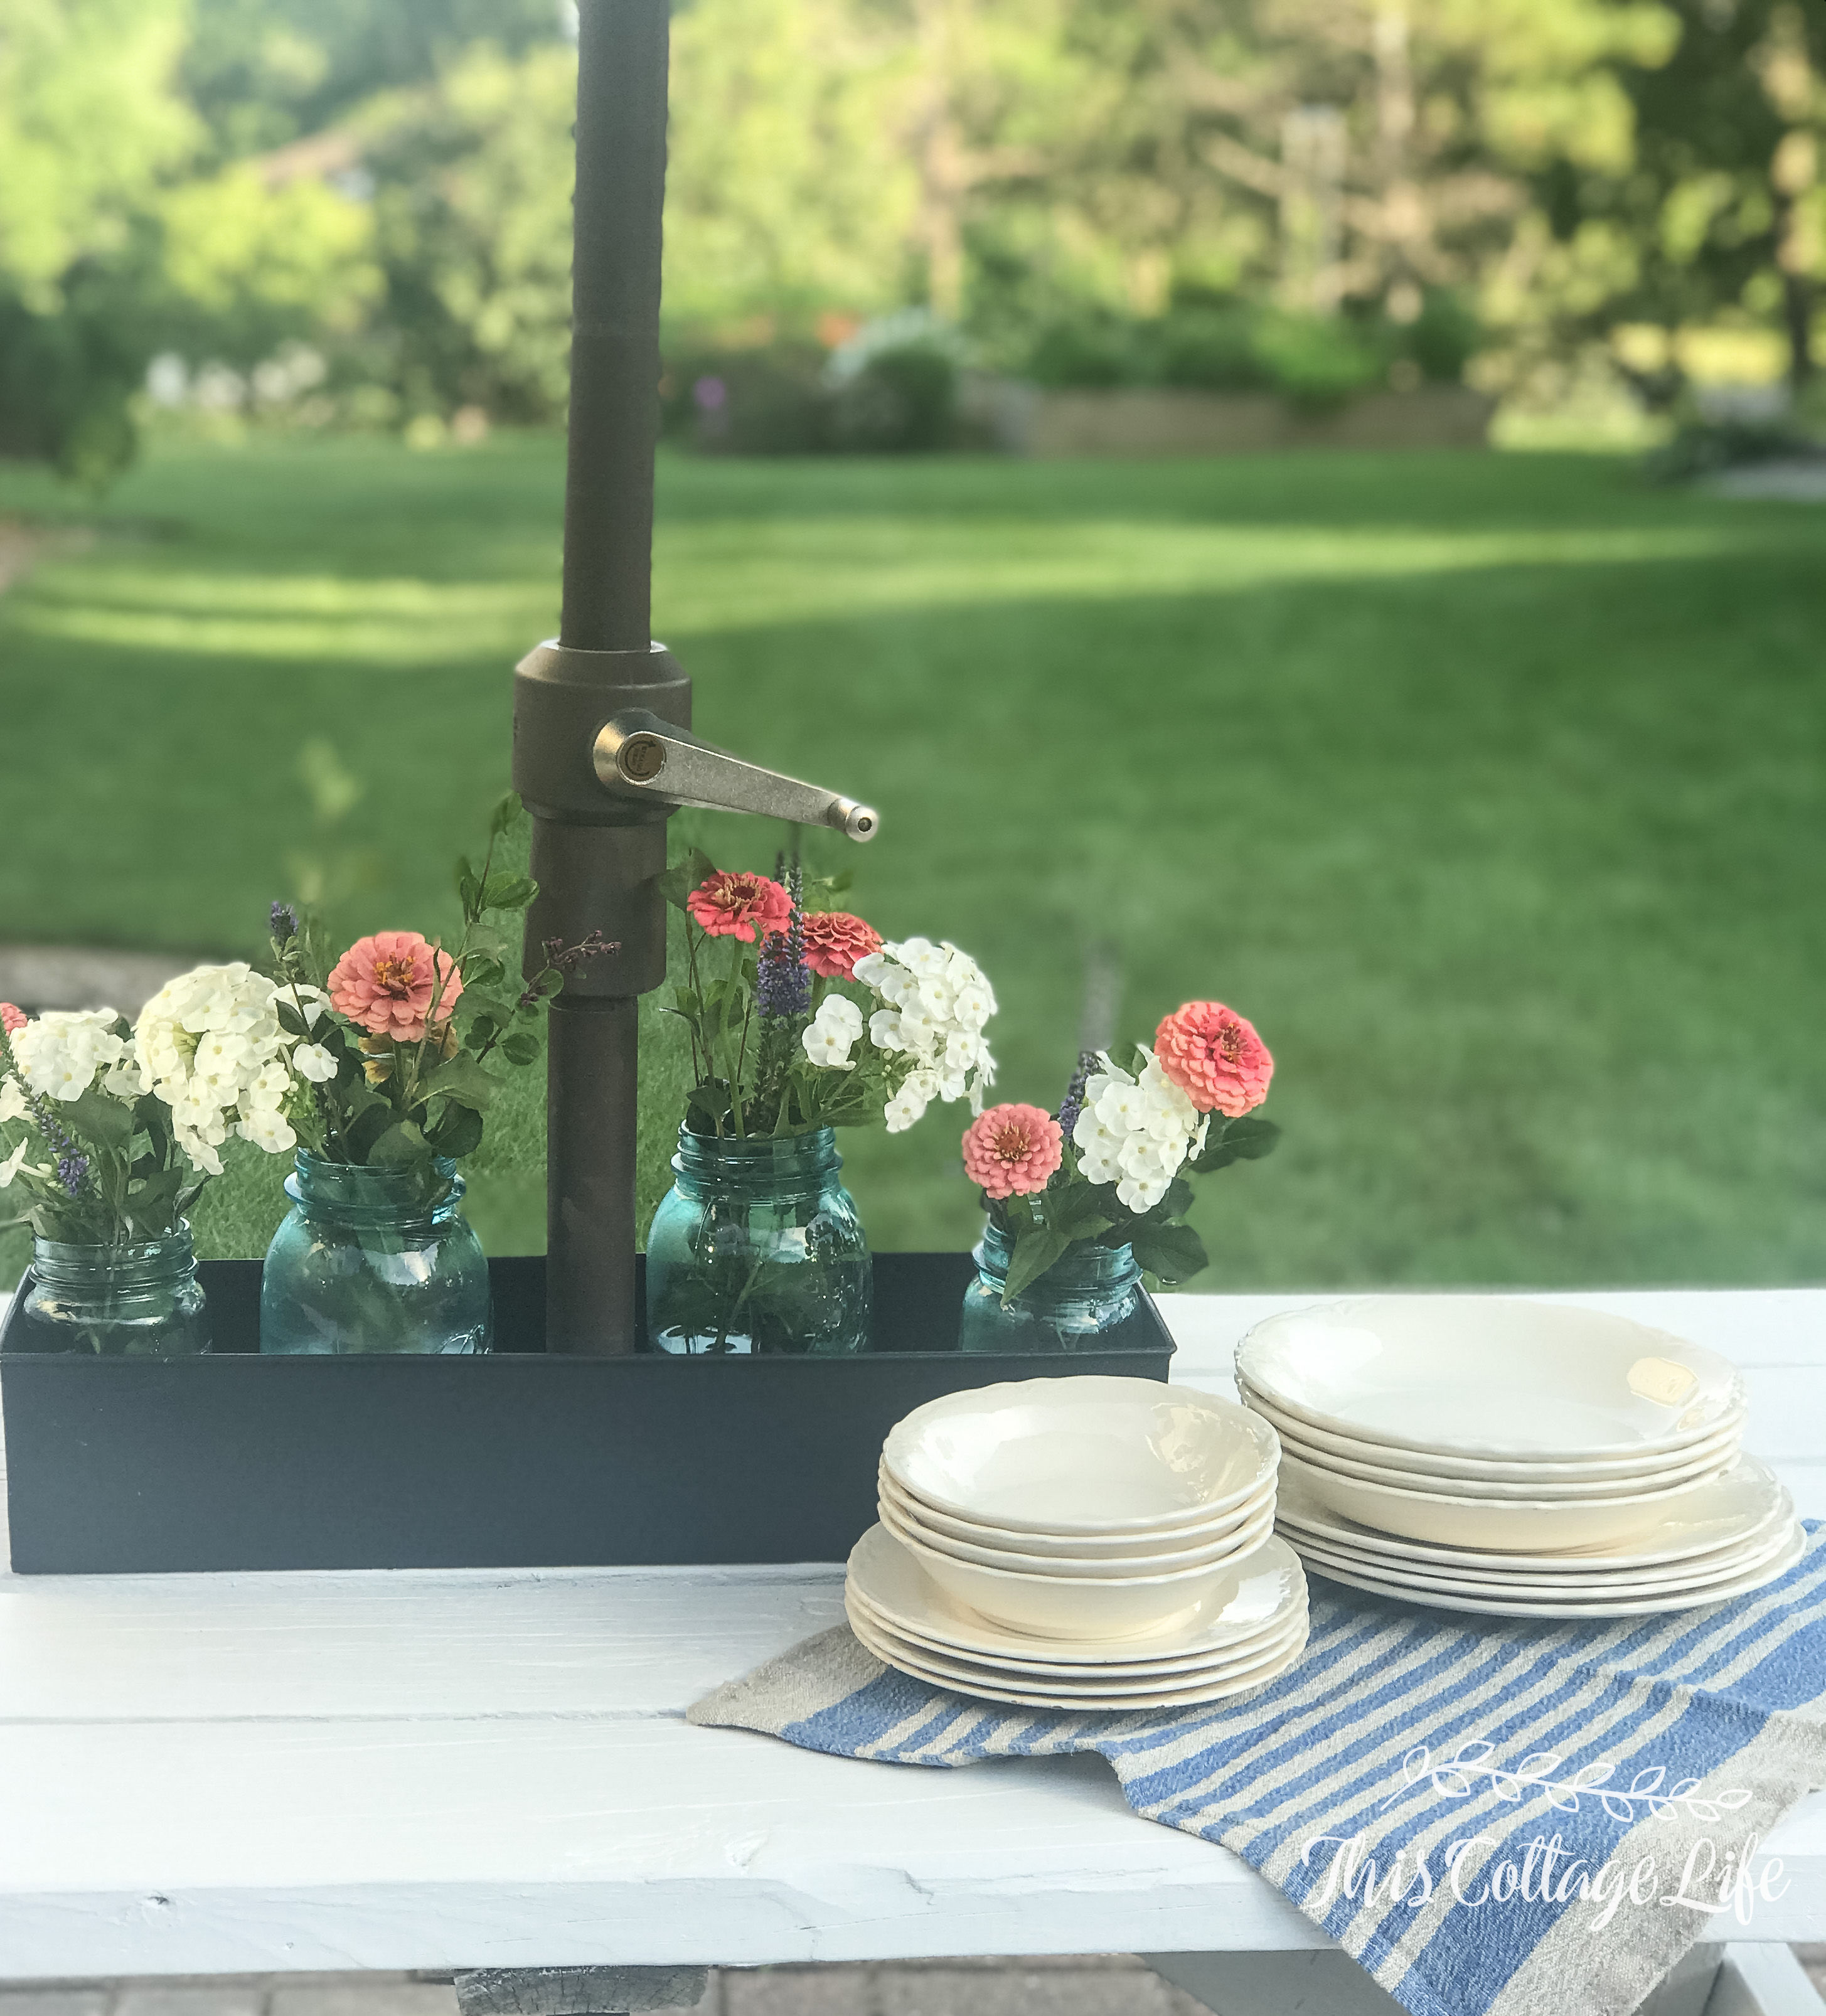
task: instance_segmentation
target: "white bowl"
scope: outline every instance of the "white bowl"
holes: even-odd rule
[[[984,1618],[1031,1636],[1056,1640],[1112,1641],[1147,1637],[1188,1616],[1234,1575],[1240,1559],[1150,1576],[1079,1579],[1012,1571],[962,1561],[925,1546],[901,1532],[892,1535],[941,1590]]]
[[[1029,1554],[1011,1547],[984,1547],[935,1532],[903,1509],[903,1503],[884,1494],[877,1502],[881,1522],[898,1538],[964,1561],[1013,1571],[1069,1579],[1131,1579],[1230,1561],[1253,1551],[1273,1529],[1274,1514],[1272,1495],[1261,1502],[1251,1518],[1214,1543],[1189,1550],[1164,1550],[1146,1557],[1127,1560],[1076,1560],[1056,1556]]]
[[[1167,1672],[1186,1661],[1201,1664],[1213,1654],[1239,1652],[1306,1605],[1306,1583],[1297,1556],[1285,1541],[1271,1536],[1252,1554],[1241,1560],[1199,1603],[1190,1616],[1147,1637],[1119,1645],[1104,1640],[1034,1641],[1029,1634],[1013,1633],[956,1601],[925,1573],[913,1551],[877,1523],[861,1536],[848,1557],[845,1589],[902,1635],[975,1659],[1032,1659],[1111,1669]]]
[[[1335,1434],[1410,1449],[1504,1460],[1567,1460],[1647,1454],[1699,1440],[1718,1430],[1745,1401],[1737,1370],[1717,1354],[1617,1316],[1576,1307],[1476,1296],[1438,1295],[1366,1298],[1273,1317],[1250,1333],[1237,1352],[1237,1376],[1279,1409]]]
[[[852,1622],[852,1628],[862,1645],[884,1663],[933,1686],[1025,1708],[1060,1708],[1079,1712],[1136,1713],[1155,1710],[1171,1711],[1237,1697],[1269,1684],[1293,1665],[1304,1649],[1307,1637],[1303,1626],[1276,1654],[1251,1668],[1180,1688],[1165,1684],[1140,1692],[1118,1687],[1107,1690],[1062,1690],[1047,1681],[1025,1686],[1016,1676],[997,1675],[990,1679],[972,1677],[967,1682],[948,1676],[941,1666],[928,1664],[902,1640],[874,1633],[866,1617]]]
[[[1704,1456],[1722,1456],[1740,1443],[1749,1410],[1741,1406],[1727,1416],[1713,1432],[1673,1450],[1659,1447],[1638,1456],[1561,1461],[1546,1459],[1515,1461],[1453,1456],[1434,1451],[1421,1451],[1332,1432],[1286,1412],[1239,1380],[1243,1404],[1264,1416],[1286,1443],[1290,1441],[1360,1463],[1374,1463],[1423,1478],[1455,1478],[1480,1492],[1491,1483],[1550,1483],[1619,1482],[1652,1479],[1674,1459],[1685,1463]]]
[[[1515,1552],[1544,1553],[1611,1544],[1630,1539],[1680,1514],[1684,1505],[1717,1480],[1709,1477],[1670,1489],[1615,1499],[1574,1500],[1497,1500],[1396,1489],[1338,1474],[1287,1456],[1283,1471],[1300,1493],[1330,1510],[1374,1529],[1441,1546]]]
[[[1013,1546],[1027,1553],[1084,1561],[1119,1561],[1145,1558],[1164,1550],[1194,1549],[1219,1543],[1252,1521],[1273,1499],[1275,1479],[1271,1474],[1240,1505],[1208,1521],[1152,1529],[1140,1535],[1055,1535],[966,1521],[938,1510],[906,1491],[881,1464],[877,1473],[878,1497],[935,1534],[990,1549]]]
[[[1369,1482],[1451,1497],[1472,1497],[1480,1500],[1534,1502],[1585,1501],[1631,1496],[1722,1474],[1736,1461],[1739,1445],[1735,1435],[1726,1436],[1721,1445],[1709,1442],[1697,1457],[1680,1451],[1678,1460],[1669,1457],[1661,1469],[1627,1478],[1601,1478],[1589,1481],[1497,1481],[1439,1476],[1346,1457],[1306,1443],[1287,1433],[1282,1438],[1283,1454],[1315,1467]]]
[[[1261,1416],[1217,1397],[1138,1378],[1079,1375],[995,1384],[947,1395],[913,1410],[889,1432],[881,1458],[890,1474],[914,1498],[960,1519],[1018,1531],[1106,1537],[1203,1523],[1245,1503],[1273,1474],[1280,1453],[1273,1430]]]

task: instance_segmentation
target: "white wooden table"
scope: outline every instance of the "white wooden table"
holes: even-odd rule
[[[686,1726],[684,1708],[709,1689],[841,1617],[839,1566],[757,1568],[0,1579],[0,1978],[326,1970],[721,1964],[1140,1950],[1205,1998],[1194,1956],[1327,1948],[1325,1937],[1228,1851],[1136,1819],[1100,1759],[1013,1760],[945,1773],[812,1755],[760,1735]],[[1826,1291],[1579,1294],[1721,1349],[1747,1370],[1752,1396],[1750,1445],[1780,1470],[1806,1514],[1826,1517]],[[1767,1842],[1793,1877],[1781,1903],[1760,1907],[1749,1938],[1769,1942],[1826,1939],[1826,1797],[1816,1795]],[[1176,1297],[1164,1305],[1180,1345],[1177,1380],[1226,1391],[1235,1341],[1266,1313],[1313,1297]],[[1763,2007],[1781,2004],[1787,1976],[1765,1982]]]

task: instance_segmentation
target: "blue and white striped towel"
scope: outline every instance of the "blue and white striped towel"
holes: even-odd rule
[[[884,1667],[842,1625],[812,1639],[695,1705],[693,1723],[762,1730],[811,1750],[891,1762],[950,1768],[997,1757],[1094,1751],[1108,1759],[1136,1813],[1230,1847],[1283,1891],[1415,2016],[1622,2016],[1667,1973],[1720,1904],[1744,1921],[1782,1894],[1788,1878],[1756,1844],[1810,1787],[1826,1785],[1826,1535],[1816,1526],[1795,1568],[1765,1589],[1700,1612],[1576,1625],[1510,1622],[1408,1607],[1315,1580],[1309,1648],[1288,1673],[1248,1697],[1188,1711],[1115,1714],[1017,1710],[942,1690]]]

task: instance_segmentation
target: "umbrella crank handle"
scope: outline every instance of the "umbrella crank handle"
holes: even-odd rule
[[[618,795],[654,799],[671,805],[752,814],[808,826],[830,826],[860,842],[870,841],[878,830],[879,815],[873,808],[836,794],[747,762],[700,740],[670,722],[643,710],[628,710],[612,718],[596,736],[592,754],[595,772],[602,785]]]

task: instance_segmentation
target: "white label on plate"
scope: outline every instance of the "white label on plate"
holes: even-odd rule
[[[1673,1407],[1684,1406],[1699,1383],[1698,1376],[1690,1368],[1659,1357],[1646,1357],[1635,1361],[1626,1374],[1626,1382],[1633,1394],[1657,1404]]]

